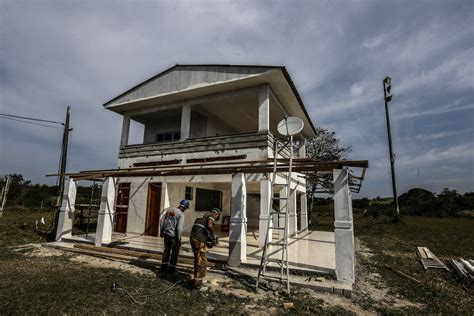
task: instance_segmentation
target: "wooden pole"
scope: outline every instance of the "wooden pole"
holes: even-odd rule
[[[0,211],[0,219],[3,215],[3,211],[6,204],[7,197],[11,181],[11,177],[9,176],[8,176],[4,187],[3,187],[2,191]]]

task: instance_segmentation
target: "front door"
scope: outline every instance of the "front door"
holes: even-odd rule
[[[145,229],[145,235],[152,236],[158,236],[159,227],[160,211],[161,199],[162,183],[149,183],[148,190],[147,212],[146,216]]]
[[[116,232],[124,233],[126,232],[128,212],[129,203],[130,187],[130,183],[120,183],[118,188],[118,192],[116,200],[116,218],[114,230]]]

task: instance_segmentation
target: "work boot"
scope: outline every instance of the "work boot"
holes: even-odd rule
[[[166,274],[169,272],[168,269],[168,265],[161,265],[161,274],[165,275]]]
[[[176,271],[174,270],[168,273],[174,278],[177,279],[181,278],[181,275]]]
[[[202,286],[202,279],[194,279],[194,286],[196,289],[200,289]]]

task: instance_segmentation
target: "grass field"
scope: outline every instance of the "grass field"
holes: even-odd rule
[[[388,218],[384,217],[373,219],[366,218],[355,212],[355,234],[359,243],[368,249],[369,255],[364,251],[360,251],[357,258],[360,269],[367,274],[378,274],[389,288],[389,293],[396,297],[400,297],[415,303],[423,304],[421,311],[428,313],[436,313],[451,314],[455,313],[470,314],[474,313],[474,306],[473,291],[467,292],[458,280],[453,272],[436,269],[425,270],[420,263],[416,254],[416,247],[420,246],[427,247],[440,259],[446,263],[452,258],[474,258],[474,218],[439,218],[402,216],[402,222],[397,224],[388,224]],[[357,283],[355,290],[357,303],[383,313],[397,312],[397,310],[381,305],[358,292]],[[318,216],[318,225],[312,228],[320,230],[330,230],[334,220],[331,215]],[[421,285],[403,278],[386,268],[386,266],[392,267],[421,281]],[[421,312],[418,308],[405,308],[406,312],[414,313]]]
[[[110,288],[113,281],[132,292],[155,294],[168,289],[176,280],[159,277],[156,270],[147,268],[138,273],[113,266],[94,266],[78,261],[75,254],[61,254],[46,256],[35,255],[39,248],[34,246],[17,246],[45,241],[51,236],[33,231],[35,220],[45,216],[46,222],[50,222],[50,212],[46,210],[8,209],[0,220],[0,298],[1,314],[111,314],[115,313],[162,314],[266,314],[349,314],[353,313],[412,314],[473,314],[474,299],[461,285],[452,272],[437,270],[424,270],[416,257],[415,246],[426,246],[443,261],[453,257],[474,257],[474,246],[472,240],[474,220],[454,218],[445,219],[405,217],[402,224],[384,224],[382,219],[371,220],[355,215],[356,233],[358,243],[357,262],[357,279],[352,300],[341,298],[334,295],[313,293],[294,287],[295,293],[291,298],[286,298],[283,292],[266,295],[254,295],[239,279],[222,285],[222,290],[215,290],[204,293],[193,290],[183,284],[179,284],[163,294],[150,296],[145,304],[136,304],[123,292],[112,292]],[[385,268],[386,264],[419,280],[420,285],[401,277]],[[330,229],[333,219],[329,216],[319,216],[317,228]],[[295,310],[287,311],[283,307],[283,302],[294,302]]]

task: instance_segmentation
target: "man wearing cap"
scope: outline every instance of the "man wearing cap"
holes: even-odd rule
[[[206,242],[209,239],[215,239],[213,228],[215,221],[219,220],[221,210],[218,208],[213,208],[210,212],[202,217],[195,220],[190,236],[190,241],[194,255],[194,286],[197,288],[201,288],[204,276],[206,275],[207,269],[207,249]]]
[[[178,207],[171,207],[164,210],[160,220],[160,236],[164,238],[164,242],[165,248],[162,259],[161,270],[164,273],[175,273],[181,242],[184,220],[184,211],[189,208],[189,201],[185,200],[182,200]]]

